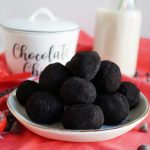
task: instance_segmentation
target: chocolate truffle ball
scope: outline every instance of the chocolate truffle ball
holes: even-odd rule
[[[68,79],[67,79],[62,86],[60,90],[60,95],[62,99],[66,105],[70,105],[84,103],[93,103],[95,101],[96,97],[96,90],[94,86],[90,81],[77,77],[72,77]]]
[[[93,80],[94,81],[92,81],[96,88],[99,93],[106,93],[106,92],[110,93],[114,92],[119,88],[121,80],[121,73],[119,67],[114,63],[110,61],[106,60],[101,62],[101,66],[96,76]]]
[[[100,57],[99,56],[96,52],[79,52],[81,53],[77,53],[71,60],[71,61],[66,64],[66,66],[74,76],[76,76],[89,80],[93,79],[98,71],[100,67],[101,61]]]
[[[74,105],[65,110],[64,114],[63,115],[62,122],[65,129],[81,130],[90,129],[98,129],[103,125],[104,119],[103,113],[100,107],[93,104],[76,104],[78,105]]]
[[[48,93],[41,91],[34,93],[32,96],[31,95],[27,101],[25,108],[28,115],[31,119],[33,121],[37,123],[48,124],[54,123],[60,120],[64,109],[64,105],[63,104],[59,99],[58,97]]]
[[[40,76],[39,83],[42,89],[46,91],[52,93],[50,92],[55,93],[59,93],[60,88],[63,83],[66,79],[70,77],[70,73],[69,72],[66,68],[66,67],[59,63],[53,63],[55,64],[51,64],[46,67],[43,71]]]
[[[126,97],[129,104],[130,109],[134,108],[139,102],[140,98],[140,92],[138,88],[133,83],[129,82],[122,82],[118,90],[118,92],[119,92],[125,96]]]
[[[17,99],[20,103],[20,104],[24,106],[28,98],[34,93],[40,90],[40,88],[38,84],[36,82],[27,80],[23,82],[22,82],[17,89],[16,94]]]
[[[109,125],[115,125],[120,123],[128,116],[129,112],[129,105],[125,96],[121,94],[116,92],[117,93],[109,94],[100,94],[98,95],[95,103],[100,106],[104,114],[105,121],[104,124]]]

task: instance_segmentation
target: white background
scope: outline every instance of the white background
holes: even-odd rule
[[[83,29],[92,35],[94,35],[95,15],[96,9],[99,7],[110,7],[110,5],[118,5],[116,4],[118,0],[0,0],[0,21],[15,17],[27,17],[38,8],[41,7],[46,7],[50,9],[56,16],[77,22]],[[144,37],[150,37],[150,0],[136,0],[138,1],[137,8],[141,9],[143,14],[143,19],[142,30],[141,35]]]

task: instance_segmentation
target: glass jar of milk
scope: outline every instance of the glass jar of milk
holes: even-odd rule
[[[132,9],[134,10],[125,10],[127,11],[121,10],[100,9],[97,10],[96,19],[96,28],[95,35],[94,50],[98,52],[102,58],[103,59],[111,60],[119,65],[123,74],[130,76],[132,76],[135,74],[137,61],[138,51],[139,41],[140,37],[141,21],[141,12],[138,10]]]

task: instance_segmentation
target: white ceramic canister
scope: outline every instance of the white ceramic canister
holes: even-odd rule
[[[133,76],[135,74],[137,61],[139,43],[141,27],[141,12],[138,10],[128,10],[124,11],[120,10],[99,9],[97,10],[96,21],[96,28],[95,35],[94,50],[98,52],[102,58],[103,59],[111,60],[119,65],[122,73],[129,76]]]
[[[3,30],[4,44],[4,48],[6,55],[6,60],[11,72],[13,73],[30,72],[34,75],[39,75],[44,68],[49,64],[53,63],[58,62],[65,64],[70,60],[75,53],[78,40],[79,31],[79,27],[77,24],[67,21],[56,18],[48,9],[44,8],[40,8],[34,13],[33,13],[29,19],[14,19],[2,22],[1,26],[2,26]]]

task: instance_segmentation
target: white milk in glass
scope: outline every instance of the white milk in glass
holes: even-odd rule
[[[122,73],[129,76],[133,76],[135,74],[137,61],[138,51],[139,41],[140,37],[141,21],[141,12],[137,10],[130,10],[126,11],[116,10],[99,9],[97,10],[96,19],[96,28],[95,35],[94,50],[98,52],[104,61],[104,59],[110,60],[118,64],[121,69]]]

